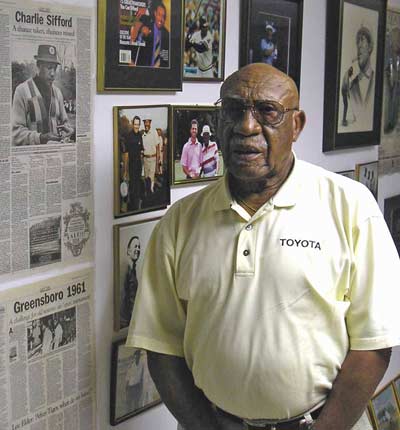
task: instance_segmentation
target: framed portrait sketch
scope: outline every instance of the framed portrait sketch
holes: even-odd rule
[[[365,185],[371,192],[374,196],[377,201],[378,189],[378,161],[373,162],[356,164],[355,169],[355,179]]]
[[[148,369],[146,351],[134,348],[125,347],[126,338],[112,343],[111,380],[110,405],[110,424],[114,426],[160,403],[161,399],[152,380]]]
[[[291,76],[299,87],[300,83],[302,28],[303,0],[284,0],[280,1],[270,0],[241,0],[240,8],[241,12],[240,32],[241,36],[239,59],[240,66],[257,62],[263,62],[274,66]]]
[[[143,0],[139,2],[134,0],[98,0],[97,92],[103,92],[116,91],[120,92],[152,90],[177,91],[182,91],[182,47],[183,15],[182,0]]]
[[[224,77],[225,47],[226,9],[226,0],[217,0],[205,2],[202,0],[185,0],[185,17],[183,71],[183,78],[187,81],[222,81]]]
[[[382,94],[382,67],[384,56],[384,38],[386,15],[386,0],[330,0],[327,4],[327,27],[325,73],[323,149],[324,152],[345,148],[378,145],[380,138]]]
[[[169,168],[169,130],[168,126],[169,112],[169,106],[115,106],[113,110],[114,140],[114,215],[117,217],[166,208],[170,201]]]
[[[172,106],[172,133],[173,137],[172,154],[172,166],[171,168],[173,184],[180,184],[213,180],[223,175],[224,168],[220,145],[217,135],[218,122],[219,118],[219,108],[214,106]]]
[[[371,400],[369,405],[374,427],[377,430],[398,429],[400,425],[400,411],[396,399],[393,385],[389,384],[376,394],[374,396]]]
[[[136,222],[114,225],[113,230],[114,244],[114,329],[116,332],[129,326],[130,321],[138,287],[138,281],[142,266],[143,257],[152,232],[160,217],[142,222]]]
[[[355,170],[349,170],[345,171],[341,171],[337,172],[336,173],[349,178],[354,180],[355,178]]]
[[[400,195],[397,195],[392,197],[384,199],[384,217],[390,231],[398,252],[400,256]]]

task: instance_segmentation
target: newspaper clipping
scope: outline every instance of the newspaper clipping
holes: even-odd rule
[[[0,114],[0,275],[43,266],[51,263],[83,260],[91,257],[93,224],[91,165],[92,118],[91,113],[91,30],[92,20],[90,10],[85,8],[36,4],[27,0],[0,1]]]
[[[0,292],[0,400],[0,430],[95,430],[95,358],[94,343],[92,271],[86,270],[24,287]]]

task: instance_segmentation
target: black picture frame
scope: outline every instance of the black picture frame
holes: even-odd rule
[[[382,83],[386,13],[386,0],[330,0],[327,4],[327,10],[326,23],[327,27],[326,40],[324,106],[323,139],[323,152],[327,152],[340,149],[377,145],[380,141],[383,81]]]
[[[270,62],[276,67],[286,73],[293,78],[299,89],[300,87],[302,32],[303,4],[303,0],[241,0],[240,7],[240,34],[242,38],[239,51],[239,64],[242,66],[256,62]],[[269,56],[262,57],[261,52],[261,47],[262,39],[264,39],[267,47],[269,43],[273,43],[275,48]],[[272,35],[272,41],[263,38],[267,31],[271,31]],[[267,30],[268,25],[273,28]]]
[[[226,22],[226,0],[215,0],[212,2],[205,2],[199,1],[194,3],[192,0],[184,0],[185,10],[184,46],[183,65],[183,80],[200,82],[203,81],[223,81],[225,74],[225,56]],[[201,33],[203,28],[204,34]]]
[[[217,134],[219,119],[219,107],[212,105],[173,105],[171,116],[172,143],[171,150],[171,185],[198,183],[217,179],[223,175],[224,171],[224,162],[222,156],[220,144]],[[197,142],[203,146],[203,139],[204,126],[209,126],[210,134],[210,145],[215,142],[217,146],[217,165],[216,174],[215,174],[206,173],[200,165],[200,159],[197,167],[197,172],[193,174],[192,178],[187,177],[183,171],[182,160],[183,147],[188,143],[191,136],[191,124],[192,120],[197,120],[198,124],[197,129]],[[193,177],[198,174],[200,176]]]
[[[147,354],[145,350],[127,347],[125,346],[126,338],[112,342],[111,365],[110,404],[110,424],[114,426],[161,403],[160,397],[150,375],[147,364]]]
[[[395,196],[384,199],[384,217],[389,229],[396,247],[400,256],[400,194]]]
[[[181,0],[141,0],[145,7],[138,7],[136,1],[131,3],[121,0],[98,0],[97,90],[99,93],[114,92],[147,91],[182,91],[183,27],[183,9]],[[161,40],[158,60],[156,66],[153,58],[156,42],[153,37],[156,31],[157,13],[163,14],[165,18],[160,30]]]
[[[170,185],[170,126],[170,105],[149,105],[145,106],[113,106],[114,153],[114,216],[119,217],[152,211],[166,208],[170,203],[171,198]],[[139,129],[144,148],[140,151],[133,149],[132,145],[137,146],[137,141],[129,136],[133,128],[133,120],[138,116],[140,120]],[[159,143],[157,147],[149,137],[148,146],[144,140],[145,122],[146,118],[151,120],[150,127],[154,135],[158,135]],[[152,158],[154,151],[156,156]],[[130,152],[132,157],[129,161]]]

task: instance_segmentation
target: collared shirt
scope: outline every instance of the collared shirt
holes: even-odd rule
[[[246,418],[287,418],[295,416],[325,401],[349,349],[368,350],[390,347],[400,343],[400,319],[398,309],[397,281],[400,277],[399,257],[379,207],[369,191],[362,184],[297,159],[290,175],[277,194],[261,207],[252,217],[231,197],[226,177],[176,203],[156,226],[147,248],[141,280],[127,341],[127,345],[184,357],[193,375],[195,383],[213,403],[228,412]]]
[[[203,145],[202,154],[202,166],[203,174],[209,176],[215,175],[217,174],[219,158],[218,149],[217,143],[210,141],[208,146]]]
[[[199,174],[201,168],[202,156],[202,146],[200,142],[196,139],[195,143],[193,143],[190,137],[183,147],[182,151],[181,160],[181,165],[186,167],[189,171],[194,173]]]
[[[148,132],[144,131],[142,137],[143,141],[144,153],[145,156],[151,156],[156,155],[157,149],[158,143],[159,145],[158,133],[154,130],[150,129]]]

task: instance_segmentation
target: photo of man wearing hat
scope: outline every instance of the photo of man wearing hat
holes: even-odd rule
[[[13,97],[12,110],[12,142],[14,146],[39,145],[50,143],[73,142],[75,131],[70,124],[64,105],[64,97],[60,89],[54,85],[57,69],[60,64],[55,46],[42,44],[38,48],[37,55],[33,55],[36,62],[37,72],[35,76],[29,78],[17,86]]]
[[[203,177],[213,177],[217,175],[219,163],[219,158],[218,147],[216,142],[210,140],[211,134],[210,126],[206,124],[203,126],[201,134],[203,146],[202,153],[201,171]]]
[[[266,64],[275,65],[278,55],[277,45],[273,38],[275,31],[274,27],[270,24],[266,22],[265,31],[265,37],[262,38],[260,44],[261,42],[260,50],[261,48],[261,61]]]

